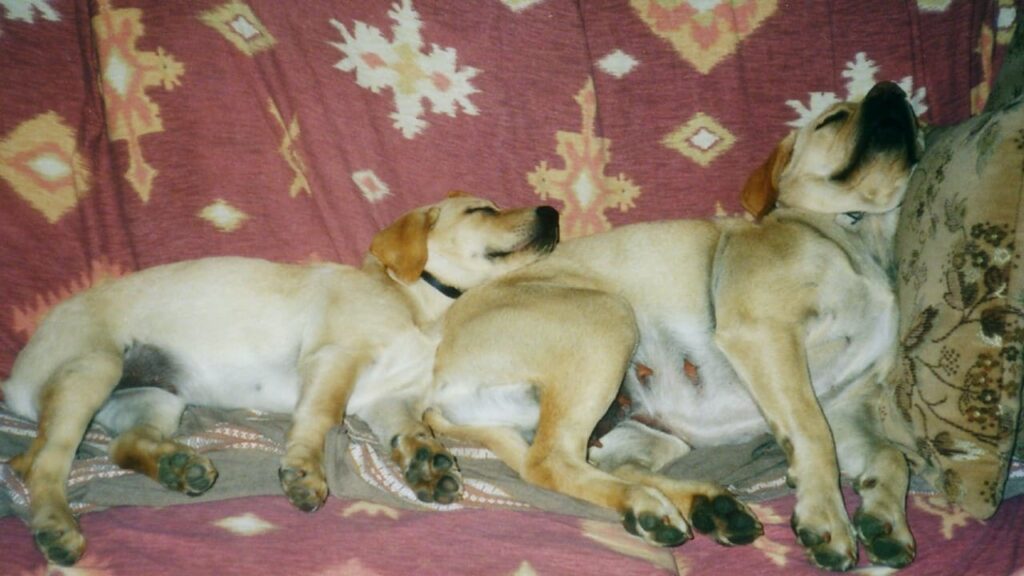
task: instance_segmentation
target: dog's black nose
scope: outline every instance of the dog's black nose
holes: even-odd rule
[[[538,207],[535,211],[542,225],[549,226],[557,226],[559,222],[559,212],[554,208],[546,205]]]
[[[550,206],[540,206],[535,211],[537,218],[537,225],[538,235],[541,239],[541,243],[551,247],[558,243],[559,239],[559,212],[554,208]]]
[[[865,97],[865,100],[879,98],[887,98],[905,100],[907,95],[903,89],[897,84],[890,81],[882,81],[873,86]]]

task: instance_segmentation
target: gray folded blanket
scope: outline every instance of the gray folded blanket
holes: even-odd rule
[[[290,418],[280,415],[244,410],[225,410],[191,407],[184,414],[178,440],[209,456],[221,473],[214,487],[199,497],[191,497],[167,490],[149,478],[116,467],[106,455],[111,437],[98,425],[91,426],[73,464],[68,490],[69,502],[76,513],[123,505],[163,506],[249,496],[282,494],[276,475]],[[465,487],[462,500],[452,505],[422,504],[403,482],[401,472],[389,458],[390,449],[374,437],[365,424],[350,417],[343,428],[333,429],[327,438],[325,460],[329,487],[333,497],[363,500],[400,508],[449,510],[474,507],[542,510],[602,520],[617,520],[614,513],[583,502],[528,485],[484,448],[446,441],[462,470]],[[717,481],[729,487],[747,502],[771,499],[790,492],[785,483],[785,457],[772,438],[766,435],[745,444],[694,451],[665,468],[665,473],[676,478]],[[35,434],[35,424],[12,414],[0,403],[0,465],[0,516],[27,516],[27,491],[6,461],[26,448]],[[914,482],[914,490],[925,491],[924,483]]]

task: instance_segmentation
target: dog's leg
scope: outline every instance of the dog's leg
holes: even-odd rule
[[[899,568],[908,565],[915,557],[916,545],[907,523],[906,512],[906,498],[909,480],[909,469],[904,455],[887,440],[878,428],[878,416],[875,405],[878,397],[884,397],[880,388],[866,386],[856,393],[859,397],[837,399],[828,416],[837,440],[840,467],[845,474],[854,479],[854,487],[861,499],[860,506],[854,515],[853,521],[859,538],[865,547],[873,564],[881,564]]]
[[[199,454],[192,448],[171,439],[179,424],[186,403],[169,391],[156,388],[133,388],[116,392],[97,415],[96,420],[117,435],[110,448],[111,459],[119,466],[148,476],[168,488],[193,496],[206,492],[215,483],[218,473],[209,458]]]
[[[655,473],[665,465],[689,452],[690,448],[678,438],[633,421],[627,421],[620,424],[600,439],[601,446],[590,448],[590,460],[599,467],[621,478],[656,488],[666,495],[698,532],[708,535],[724,546],[748,544],[763,534],[763,527],[750,509],[722,487],[712,483],[676,480]]]
[[[456,459],[418,416],[418,402],[408,398],[388,398],[359,413],[368,423],[380,440],[389,440],[392,449],[391,457],[401,470],[407,483],[421,501],[448,504],[455,502],[460,497],[462,482]]]
[[[283,490],[293,505],[302,510],[309,512],[317,510],[327,498],[328,488],[323,464],[324,444],[328,431],[343,421],[348,401],[360,373],[373,359],[369,352],[354,352],[329,344],[299,362],[303,386],[286,439],[286,446],[279,470],[279,477]]]
[[[519,473],[527,482],[615,510],[623,515],[623,523],[626,529],[651,544],[661,546],[679,545],[692,538],[690,526],[669,499],[658,490],[636,482],[628,481],[598,469],[586,461],[587,445],[591,431],[612,401],[626,367],[625,361],[618,369],[606,370],[597,359],[591,359],[587,367],[577,366],[575,371],[558,375],[566,382],[587,382],[586,387],[570,386],[553,386],[542,389],[540,400],[540,418],[532,444],[523,459]],[[607,390],[608,394],[601,394],[599,390]]]
[[[553,439],[547,428],[538,427],[532,446],[516,430],[507,427],[463,426],[452,424],[437,409],[430,409],[423,416],[428,425],[442,435],[485,446],[527,481],[542,487],[566,494],[623,513],[623,525],[630,532],[657,546],[672,546],[681,544],[692,538],[689,526],[669,500],[656,489],[645,486],[636,477],[626,480],[593,467],[580,456],[585,450],[585,445],[579,451],[547,452],[538,446],[550,445]],[[574,443],[569,439],[559,438],[559,442]]]
[[[683,440],[675,436],[652,428],[634,420],[625,420],[603,435],[595,445],[589,448],[588,459],[601,469],[611,471],[628,464],[652,471],[658,471],[673,461],[686,455],[692,450]]]
[[[796,488],[797,502],[792,519],[792,526],[802,545],[807,548],[817,565],[828,570],[847,570],[857,563],[857,544],[845,509],[839,482],[839,468],[831,431],[813,390],[799,329],[764,321],[724,322],[720,320],[716,341],[748,388],[789,461],[789,480]]]
[[[453,424],[436,408],[430,408],[424,413],[423,420],[434,433],[469,443],[485,446],[490,450],[502,461],[514,470],[518,471],[522,469],[530,445],[519,432],[512,428],[506,427],[471,426],[461,426]]]
[[[28,451],[12,460],[11,465],[24,479],[30,495],[30,512],[29,525],[33,532],[36,544],[49,561],[63,565],[73,565],[84,552],[85,541],[67,502],[66,485],[76,450],[91,420],[116,384],[121,374],[121,358],[119,354],[99,351],[83,355],[62,365],[41,390],[38,433]]]

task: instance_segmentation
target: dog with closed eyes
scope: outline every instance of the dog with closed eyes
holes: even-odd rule
[[[897,314],[894,284],[893,234],[908,179],[921,150],[916,118],[904,92],[893,83],[880,83],[860,103],[837,103],[783,140],[766,163],[751,176],[743,192],[743,205],[758,219],[684,220],[636,224],[563,243],[549,256],[466,294],[446,314],[425,421],[438,433],[486,445],[528,482],[619,511],[627,530],[654,545],[679,545],[692,537],[692,528],[726,545],[750,543],[764,530],[745,505],[718,485],[667,478],[656,471],[692,448],[739,442],[769,430],[788,456],[788,478],[798,495],[791,526],[814,563],[829,570],[847,570],[857,562],[859,538],[873,562],[902,567],[913,559],[916,548],[904,515],[909,471],[903,455],[881,436],[876,407],[896,355]],[[587,451],[592,431],[621,391],[630,397],[628,417]],[[840,470],[853,479],[862,503],[850,522],[840,487]]]
[[[9,463],[25,481],[30,495],[30,526],[40,549],[52,563],[73,564],[83,554],[85,541],[67,503],[66,483],[76,448],[93,418],[112,432],[111,457],[121,467],[143,473],[169,488],[195,496],[212,487],[218,473],[209,459],[172,438],[186,404],[292,413],[279,473],[282,487],[294,506],[307,511],[318,509],[328,494],[322,462],[326,432],[350,413],[365,419],[379,438],[392,439],[393,457],[423,498],[450,502],[462,486],[453,458],[419,421],[419,402],[428,387],[437,339],[426,329],[438,320],[460,292],[548,254],[558,241],[558,212],[548,206],[502,211],[489,201],[455,193],[441,202],[412,211],[375,236],[362,269],[336,264],[287,265],[246,258],[209,258],[160,266],[96,286],[59,304],[50,312],[16,360],[2,393],[12,411],[39,421],[38,434],[28,449]]]

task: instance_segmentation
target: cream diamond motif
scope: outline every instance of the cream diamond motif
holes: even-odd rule
[[[370,203],[375,203],[390,195],[390,188],[371,170],[360,170],[352,174],[352,179],[363,195]]]
[[[67,177],[71,175],[72,169],[68,162],[56,155],[51,153],[43,153],[27,162],[29,167],[40,176],[46,180],[53,181],[59,180]]]
[[[238,516],[227,517],[214,523],[217,526],[235,534],[242,536],[253,536],[264,533],[271,530],[276,529],[275,525],[268,522],[253,513],[246,513]]]
[[[108,84],[119,94],[124,97],[127,93],[129,84],[133,70],[116,48],[111,48],[110,56],[107,61],[106,69],[103,75]]]
[[[605,72],[614,77],[620,79],[631,72],[637,66],[638,62],[631,56],[621,50],[617,49],[599,60],[598,67]]]
[[[502,2],[512,10],[516,12],[520,12],[525,10],[530,7],[543,1],[544,0],[502,0]]]
[[[690,143],[699,148],[706,151],[713,147],[720,139],[720,138],[704,128],[702,128],[696,133],[689,138]]]
[[[241,211],[222,199],[218,199],[200,211],[199,216],[205,220],[211,223],[214,227],[223,232],[232,232],[238,229],[248,217],[245,213]]]
[[[581,172],[572,186],[572,190],[579,204],[582,208],[586,208],[590,206],[597,196],[596,186],[589,174],[586,172]]]
[[[693,117],[663,139],[662,144],[669,148],[673,149],[702,166],[706,167],[723,153],[730,149],[735,142],[735,136],[713,118],[703,113],[697,113]]]
[[[241,36],[247,40],[249,40],[256,36],[260,35],[259,30],[254,27],[252,23],[241,15],[240,15],[230,22],[230,26]]]

